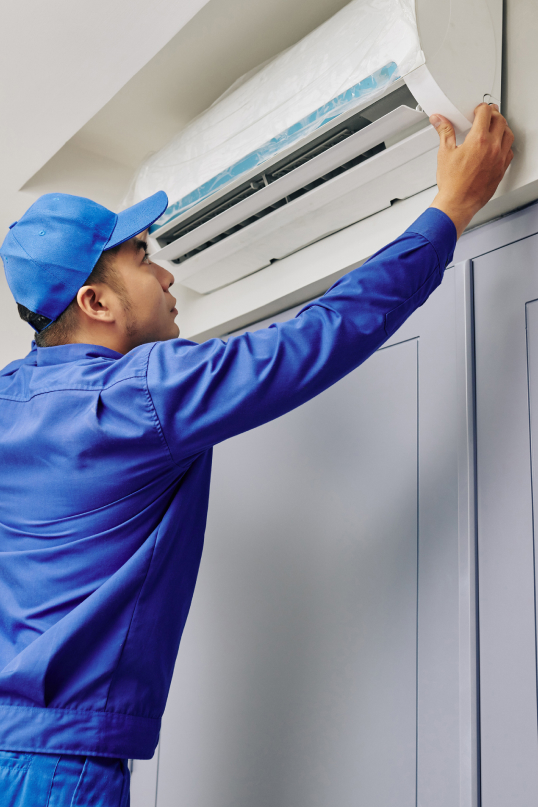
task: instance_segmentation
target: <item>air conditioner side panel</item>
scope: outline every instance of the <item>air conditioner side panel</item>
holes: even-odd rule
[[[412,72],[406,80],[412,92],[428,114],[444,111],[433,107],[442,103],[442,95],[446,97],[470,124],[473,119],[473,110],[487,95],[498,101],[500,97],[502,57],[502,0],[416,0],[417,23],[421,45],[425,56],[425,65],[440,92],[439,101],[430,91],[421,96],[420,87],[414,79],[413,73],[425,72],[422,67]],[[459,123],[458,128],[463,131],[463,124]]]

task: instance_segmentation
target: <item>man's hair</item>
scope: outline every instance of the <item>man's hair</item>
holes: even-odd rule
[[[68,344],[72,339],[77,327],[77,312],[78,304],[76,296],[68,306],[52,324],[45,328],[47,319],[30,311],[19,304],[18,308],[20,317],[31,324],[36,330],[43,329],[35,333],[35,340],[37,347],[47,347]],[[113,258],[122,245],[115,247],[103,252],[83,286],[101,283],[108,285],[119,297],[125,309],[129,310],[129,302],[126,288],[119,274],[115,269]]]

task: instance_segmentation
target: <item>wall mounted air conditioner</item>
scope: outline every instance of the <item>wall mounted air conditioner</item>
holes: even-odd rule
[[[427,116],[437,111],[451,119],[460,135],[470,128],[475,106],[483,100],[499,102],[501,75],[502,0],[366,0],[354,0],[326,24],[227,93],[161,153],[153,156],[139,173],[132,202],[162,187],[175,199],[151,232],[159,247],[152,258],[171,262],[178,282],[204,295],[237,281],[322,238],[434,185],[438,137]],[[304,89],[294,97],[286,88],[287,69]],[[335,74],[342,92],[335,94],[330,85]],[[318,80],[320,103],[312,106]],[[295,106],[308,114],[293,118]]]

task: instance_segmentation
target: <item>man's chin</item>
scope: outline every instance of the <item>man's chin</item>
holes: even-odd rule
[[[166,341],[177,338],[180,334],[180,330],[178,326],[174,323],[169,333],[170,334],[163,338],[163,341]]]

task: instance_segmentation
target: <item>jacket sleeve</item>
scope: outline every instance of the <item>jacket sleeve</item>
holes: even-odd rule
[[[307,305],[290,321],[272,325],[268,328],[230,338],[227,342],[211,339],[199,345],[180,338],[154,344],[149,354],[147,375],[148,389],[163,434],[175,462],[181,463],[223,440],[274,419],[308,401],[360,365],[393,334],[415,309],[422,305],[442,280],[444,269],[452,258],[456,242],[456,230],[450,218],[437,209],[430,208],[401,236],[335,283],[323,296]]]

